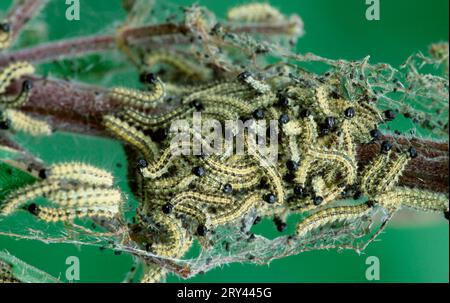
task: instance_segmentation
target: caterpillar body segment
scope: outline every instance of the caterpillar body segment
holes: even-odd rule
[[[348,156],[352,158],[353,162],[356,162],[355,156],[356,152],[356,150],[355,146],[353,142],[352,133],[350,129],[350,124],[349,120],[345,120],[342,124],[342,132],[343,148],[342,148]]]
[[[362,204],[355,206],[345,206],[333,207],[321,210],[315,213],[308,217],[297,225],[297,231],[296,229],[297,236],[301,237],[305,235],[309,232],[324,225],[332,223],[339,221],[349,220],[353,220],[361,217],[367,215],[371,211],[371,207],[367,204]]]
[[[333,113],[329,106],[328,91],[326,87],[325,86],[321,86],[316,89],[316,101],[315,106],[318,110],[323,116],[333,116]]]
[[[187,239],[186,230],[182,228],[181,223],[176,219],[161,213],[155,213],[152,217],[161,232],[163,239],[155,243],[152,243],[151,248],[154,253],[159,256],[166,257],[179,257],[183,255],[189,246],[190,241]]]
[[[282,204],[284,203],[285,196],[285,192],[281,175],[278,169],[267,159],[257,151],[253,149],[249,149],[249,154],[253,157],[255,162],[261,164],[261,170],[264,176],[268,179],[269,185],[275,195],[276,193],[277,203]]]
[[[90,217],[89,218],[97,217],[111,219],[115,217],[119,212],[119,207],[116,205],[109,205],[107,206],[93,206],[87,207],[65,208],[57,208],[38,206],[34,214],[40,219],[47,222],[69,222],[75,219]]]
[[[21,132],[27,133],[33,136],[49,136],[52,132],[51,126],[46,122],[28,116],[19,111],[12,109],[6,109],[3,113],[5,118],[9,119],[11,129]]]
[[[147,161],[151,161],[159,156],[159,149],[157,145],[147,136],[145,134],[121,119],[108,115],[103,117],[103,122],[106,128],[117,137],[123,140],[132,146],[140,152],[144,157]]]
[[[145,109],[154,108],[162,103],[165,95],[165,88],[163,84],[158,78],[151,87],[151,91],[141,91],[139,90],[120,87],[112,88],[109,94],[111,98],[125,105],[129,106],[133,108],[141,109]]]
[[[266,108],[275,104],[278,100],[277,95],[272,92],[271,91],[266,93],[258,95],[256,98],[252,98],[251,102],[250,103],[252,107],[253,111],[259,108]]]
[[[330,150],[310,148],[306,154],[312,158],[323,161],[328,162],[332,165],[338,165],[344,172],[344,179],[347,184],[352,184],[356,181],[357,173],[357,169],[356,162],[350,157],[348,155],[337,150]]]
[[[210,95],[208,96],[204,96],[200,101],[206,106],[211,106],[220,108],[231,109],[236,113],[238,113],[241,115],[249,114],[254,110],[250,104],[239,98],[217,95]]]
[[[149,163],[147,167],[141,168],[141,172],[144,177],[144,178],[155,179],[167,173],[169,166],[173,164],[173,160],[175,157],[172,153],[170,147],[165,150],[158,160],[154,161],[153,163]]]
[[[211,217],[209,222],[211,226],[215,226],[222,225],[232,222],[240,218],[244,215],[249,212],[252,207],[256,207],[258,204],[263,202],[261,193],[253,193],[244,198],[242,201],[235,203],[229,207],[226,208],[225,211]]]
[[[199,90],[192,93],[183,98],[182,101],[183,104],[189,104],[195,100],[201,100],[205,97],[212,96],[220,97],[226,95],[234,98],[238,98],[240,94],[251,94],[251,89],[247,86],[237,81],[232,82],[228,82],[218,83],[204,89]]]
[[[381,154],[375,159],[371,165],[367,165],[363,171],[360,180],[360,186],[362,191],[369,194],[373,193],[373,184],[377,184],[376,183],[379,177],[379,174],[387,164],[389,162],[391,151],[386,154]]]
[[[238,77],[239,80],[246,84],[258,93],[263,94],[271,92],[271,86],[267,84],[262,81],[257,79],[251,74],[247,72],[242,72]]]
[[[15,211],[29,201],[40,197],[44,197],[53,192],[60,190],[62,186],[59,182],[47,181],[42,181],[26,186],[15,191],[8,195],[1,205],[0,214],[4,216],[9,215]]]
[[[51,193],[47,195],[47,198],[61,207],[68,208],[86,207],[97,206],[117,206],[122,204],[122,195],[120,190],[112,188],[101,188],[81,186],[82,187],[71,189],[62,189]]]
[[[186,189],[191,184],[195,182],[199,178],[194,175],[183,175],[181,176],[176,176],[157,179],[153,180],[145,185],[145,189],[150,193],[155,194],[162,194],[177,193],[182,191]]]
[[[211,157],[204,157],[201,162],[208,168],[212,170],[227,176],[236,177],[247,177],[250,175],[256,174],[259,170],[258,166],[252,163],[243,165],[231,165],[226,162],[222,163],[219,159],[209,156]]]
[[[177,215],[182,214],[189,217],[193,219],[199,224],[208,225],[209,218],[206,215],[201,209],[194,204],[190,202],[183,202],[185,203],[180,203],[175,205],[173,209],[174,213]]]
[[[313,157],[306,155],[301,161],[300,165],[298,169],[295,173],[295,182],[303,186],[305,184],[310,171],[312,168],[312,164],[316,161],[314,161]]]
[[[395,160],[390,162],[387,166],[383,168],[382,172],[380,174],[379,184],[376,186],[375,191],[379,193],[391,190],[395,186],[411,158],[405,153],[400,154]]]
[[[46,171],[47,178],[50,180],[67,180],[73,182],[89,184],[96,186],[101,186],[112,187],[114,180],[113,175],[107,171],[98,168],[88,164],[79,162],[65,162],[51,165]]]
[[[194,112],[195,108],[187,105],[183,105],[160,115],[151,115],[141,111],[134,109],[127,109],[122,113],[127,122],[138,125],[140,128],[145,130],[150,129],[168,127],[174,120],[186,117],[190,115]]]
[[[230,106],[222,105],[220,107],[210,106],[207,107],[201,111],[202,115],[202,117],[216,119],[220,121],[225,121],[229,120],[234,121],[238,119],[239,118],[239,114],[238,113],[233,110],[235,109],[228,107]]]
[[[173,198],[170,203],[175,206],[179,204],[182,204],[187,202],[202,203],[210,205],[214,205],[223,206],[231,205],[235,202],[233,198],[227,196],[214,194],[204,194],[199,192],[191,191],[187,191],[180,193]]]
[[[416,189],[412,189],[404,187],[398,187],[374,197],[374,201],[378,202],[382,206],[392,212],[402,207],[407,207],[422,211],[435,212],[444,212],[449,210],[449,198],[445,194],[435,193],[429,191]]]
[[[207,176],[202,178],[198,180],[197,184],[201,189],[211,191],[217,191],[223,189],[224,184],[228,184],[231,187],[233,191],[247,190],[253,188],[260,184],[261,179],[261,175],[257,174],[246,177],[231,177],[226,175],[218,174],[213,172],[209,172]]]

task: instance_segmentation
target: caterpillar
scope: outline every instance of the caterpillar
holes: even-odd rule
[[[278,204],[283,204],[284,202],[285,195],[283,183],[281,176],[277,168],[273,165],[258,152],[255,150],[249,150],[250,155],[254,158],[255,161],[261,165],[261,169],[265,174],[269,182],[271,188],[276,195]]]
[[[184,190],[198,178],[197,176],[193,175],[187,175],[183,175],[179,176],[179,175],[168,177],[160,179],[156,179],[150,182],[145,185],[145,189],[154,194],[162,194],[175,193]]]
[[[284,16],[280,12],[280,11],[266,3],[252,3],[235,7],[229,10],[227,14],[227,18],[231,21],[258,22],[269,21],[279,21],[283,20]]]
[[[12,213],[28,201],[35,199],[39,197],[43,197],[47,195],[60,189],[62,185],[58,182],[45,180],[40,182],[39,182],[20,188],[14,192],[10,193],[1,206],[0,215],[6,216]]]
[[[252,109],[255,110],[259,108],[266,108],[266,107],[274,105],[278,100],[277,95],[270,91],[263,94],[259,95],[255,98],[252,98],[251,103]]]
[[[251,106],[246,102],[239,98],[235,97],[226,96],[218,95],[206,95],[199,98],[199,99],[203,105],[208,106],[222,108],[227,109],[231,109],[232,111],[241,115],[251,113],[253,110]],[[190,99],[186,99],[182,101],[186,105],[186,100]]]
[[[375,159],[371,165],[367,165],[363,171],[361,175],[360,182],[360,187],[363,193],[371,194],[376,193],[374,189],[378,182],[380,178],[385,177],[379,174],[383,171],[383,168],[387,166],[391,155],[391,150],[386,154],[381,154]]]
[[[199,192],[191,191],[185,191],[180,193],[173,198],[170,203],[175,206],[186,202],[192,201],[196,203],[203,203],[213,205],[217,205],[221,206],[231,205],[234,203],[234,199],[226,196],[213,194],[204,194]]]
[[[49,222],[69,222],[75,220],[73,219],[91,217],[89,218],[97,217],[110,219],[114,217],[119,211],[118,205],[109,205],[107,206],[91,206],[87,207],[67,208],[62,209],[49,207],[40,206],[36,206],[34,213],[35,216],[44,221]]]
[[[250,89],[239,82],[234,81],[228,82],[218,83],[212,86],[192,93],[182,98],[183,104],[188,104],[195,100],[200,100],[206,96],[222,96],[226,95],[228,96],[235,97],[235,94],[246,93],[250,92]]]
[[[232,190],[240,190],[249,189],[256,186],[260,183],[261,179],[260,173],[249,176],[240,178],[232,178],[228,176],[217,174],[211,172],[205,177],[199,180],[200,181],[196,184],[202,188],[209,190],[217,190],[221,188],[222,184],[227,184],[231,186]]]
[[[301,136],[301,142],[302,146],[307,146],[311,145],[315,143],[318,135],[317,134],[317,125],[312,116],[309,116],[302,121]]]
[[[120,102],[125,105],[131,106],[132,108],[143,109],[153,108],[159,105],[162,101],[165,95],[165,88],[163,83],[158,79],[156,79],[152,86],[152,90],[149,92],[139,91],[139,90],[120,87],[112,88],[109,94],[111,98]]]
[[[49,136],[52,132],[51,126],[47,122],[38,120],[34,118],[28,116],[16,110],[10,109],[6,109],[3,113],[4,117],[10,121],[10,126],[13,130],[21,132],[27,133],[33,136]]]
[[[251,208],[255,206],[262,201],[261,194],[259,193],[253,193],[244,198],[242,203],[236,203],[230,207],[227,207],[225,211],[211,217],[209,222],[211,226],[215,226],[222,225],[232,222],[240,218],[245,214],[248,213]]]
[[[444,212],[449,210],[449,199],[446,195],[423,190],[398,187],[390,191],[378,195],[374,197],[374,201],[378,202],[382,206],[390,211],[394,211],[403,206],[423,211]]]
[[[168,168],[172,164],[174,157],[171,151],[171,147],[167,147],[162,154],[159,159],[152,163],[148,163],[147,167],[141,168],[141,172],[144,177],[145,178],[154,179],[159,177],[166,173]]]
[[[186,246],[184,242],[186,241],[185,231],[177,221],[177,220],[166,215],[159,213],[153,214],[153,218],[155,222],[159,227],[160,231],[164,231],[164,239],[158,243],[152,243],[151,248],[154,253],[159,256],[166,257],[177,257],[181,255],[185,252]]]
[[[188,105],[182,105],[166,113],[159,115],[153,116],[135,109],[127,109],[121,113],[128,122],[137,124],[141,128],[145,130],[148,129],[166,127],[170,125],[173,120],[188,116],[196,109]]]
[[[11,108],[18,108],[26,104],[28,101],[31,95],[32,89],[32,81],[30,80],[25,80],[22,85],[22,88],[20,92],[17,96],[1,96],[0,94],[0,105],[1,103],[4,107]]]
[[[296,230],[297,236],[301,237],[314,229],[318,228],[327,224],[339,221],[350,220],[356,219],[368,214],[371,208],[367,203],[355,206],[343,206],[333,207],[321,210],[311,215],[298,224]]]
[[[343,145],[343,149],[348,156],[352,158],[353,161],[357,161],[355,159],[355,146],[353,142],[352,133],[350,129],[350,124],[349,120],[344,120],[341,127],[342,133]]]
[[[399,155],[395,161],[391,161],[386,167],[384,167],[381,173],[382,178],[379,179],[379,183],[375,190],[377,192],[382,192],[389,191],[397,182],[410,160],[409,154],[404,153]]]
[[[238,119],[239,118],[239,114],[237,112],[233,111],[233,109],[228,106],[224,105],[219,106],[221,107],[209,106],[207,107],[201,111],[202,113],[202,117],[209,118],[217,119],[220,121],[228,121],[226,120],[234,121]]]
[[[310,171],[312,167],[312,163],[314,162],[313,158],[310,156],[306,155],[301,161],[300,165],[298,169],[295,173],[295,182],[300,185],[303,186],[306,182],[309,172]]]
[[[309,148],[306,154],[315,159],[327,162],[331,165],[337,165],[341,167],[345,172],[344,179],[347,184],[352,184],[355,182],[357,175],[357,169],[356,162],[350,157],[344,153],[336,150],[327,150],[325,149]]]
[[[85,186],[75,188],[67,189],[61,189],[57,191],[52,192],[46,195],[48,199],[62,207],[67,208],[83,207],[100,206],[119,206],[122,202],[122,196],[120,190],[112,188],[100,188]]]
[[[246,164],[238,166],[230,165],[227,162],[223,163],[216,158],[209,156],[211,157],[205,157],[201,159],[202,163],[207,167],[213,170],[223,174],[227,176],[238,177],[245,177],[254,174],[258,173],[259,167],[252,163],[250,164]]]
[[[198,222],[198,224],[202,224],[207,225],[208,219],[204,212],[202,210],[192,203],[187,202],[183,202],[183,203],[176,204],[173,209],[174,213],[177,214],[182,214],[192,218]]]
[[[271,91],[271,87],[267,84],[261,81],[256,79],[251,73],[247,72],[244,72],[237,76],[239,80],[248,85],[253,89],[260,94],[263,94],[268,93]]]
[[[103,186],[110,187],[113,185],[113,175],[106,171],[85,163],[77,162],[66,162],[51,165],[45,172],[46,177],[50,180],[67,180],[72,182],[83,183],[99,186]]]
[[[316,89],[316,99],[315,108],[317,108],[320,113],[325,116],[333,116],[334,114],[332,110],[330,109],[329,104],[327,87],[325,86],[321,86]]]
[[[32,74],[36,71],[35,70],[34,68],[30,63],[26,62],[15,62],[10,64],[0,72],[0,94],[3,94],[11,83],[12,81],[20,78],[25,75]]]
[[[114,135],[128,143],[140,152],[144,157],[147,161],[151,161],[159,156],[159,149],[157,145],[147,136],[145,134],[121,119],[115,117],[113,116],[107,115],[103,117],[103,123],[108,130],[114,134]]]

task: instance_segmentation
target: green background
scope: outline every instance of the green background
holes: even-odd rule
[[[411,54],[419,50],[426,52],[428,44],[448,40],[449,0],[381,0],[381,21],[369,21],[365,20],[366,0],[295,0],[274,1],[270,2],[285,13],[298,13],[305,23],[305,36],[299,40],[298,50],[302,52],[309,51],[331,58],[359,59],[370,54],[372,62],[386,62],[396,66],[401,63]],[[213,270],[189,280],[193,282],[365,282],[366,256],[376,256],[380,259],[381,282],[449,282],[449,223],[441,217],[418,225],[402,223],[407,219],[394,221],[378,239],[360,256],[351,251],[315,251],[274,261],[268,266],[234,264]],[[69,245],[46,245],[42,243],[0,237],[0,250],[5,249],[27,262],[55,276],[63,278],[66,269],[65,260],[68,256],[79,256],[81,266],[81,282],[121,282],[132,263],[130,257],[125,255],[116,256],[112,251],[100,251],[95,248],[80,248]],[[16,136],[20,142],[45,161],[82,160],[114,171],[122,187],[126,188],[125,167],[117,167],[117,163],[125,164],[124,153],[119,144],[111,140],[57,133],[49,138],[36,139],[25,136]],[[81,0],[81,21],[68,22],[64,16],[66,6],[64,0],[52,0],[41,20],[48,23],[48,39],[53,40],[104,31],[111,32],[125,15],[118,0]],[[245,1],[230,1],[206,0],[198,2],[223,17],[227,9]],[[259,229],[274,234],[274,226],[269,222],[263,222]],[[0,10],[4,12],[12,1],[0,0]],[[192,1],[170,1],[184,5],[192,4]],[[169,282],[180,281],[177,277],[169,277]],[[119,80],[127,82],[126,71]],[[21,217],[16,217],[17,225]]]

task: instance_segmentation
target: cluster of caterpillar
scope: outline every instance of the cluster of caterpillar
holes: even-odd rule
[[[140,180],[135,194],[140,197],[139,218],[134,226],[140,244],[156,254],[182,255],[189,237],[208,238],[210,231],[220,225],[237,224],[252,212],[259,216],[277,216],[282,213],[312,211],[311,215],[297,225],[297,236],[302,237],[320,227],[340,221],[351,222],[369,214],[375,205],[392,210],[404,206],[413,207],[425,211],[437,210],[448,212],[448,202],[443,195],[426,203],[423,193],[405,194],[394,187],[410,160],[417,156],[417,152],[412,148],[394,153],[391,142],[381,142],[379,156],[363,169],[359,169],[356,157],[356,144],[376,143],[380,138],[379,125],[392,118],[390,113],[379,111],[368,96],[362,96],[360,100],[348,100],[344,98],[338,80],[331,75],[325,84],[322,78],[311,78],[306,81],[280,81],[272,79],[266,83],[255,78],[252,73],[243,72],[234,79],[218,82],[204,83],[187,87],[169,85],[169,95],[175,96],[179,103],[164,113],[151,114],[130,104],[115,116],[104,116],[104,125],[111,133],[134,149],[141,156],[133,158],[137,163],[136,179]],[[194,112],[200,112],[202,117],[216,119],[223,123],[229,119],[275,120],[281,129],[278,135],[280,146],[276,163],[270,163],[256,150],[250,150],[244,155],[173,155],[169,146],[173,137],[167,132],[172,122],[182,118],[191,126]],[[350,191],[356,200],[363,194],[372,202],[353,206],[332,206],[337,201],[347,199]],[[161,230],[172,231],[165,236],[158,233],[152,236],[144,235],[148,226],[161,226]],[[149,267],[146,280],[151,281],[164,276],[158,267]],[[202,134],[190,134],[202,138]],[[180,223],[181,231],[175,228]]]
[[[337,75],[331,75],[325,80],[319,76],[301,80],[285,76],[261,77],[256,73],[244,71],[234,78],[183,86],[171,83],[146,72],[141,77],[148,90],[117,88],[111,90],[110,97],[122,105],[120,112],[102,117],[104,126],[114,136],[131,147],[130,156],[135,172],[134,192],[140,201],[134,223],[130,225],[130,237],[143,248],[158,256],[166,258],[182,258],[195,238],[205,245],[218,226],[243,224],[251,216],[284,218],[286,213],[312,213],[297,225],[297,237],[302,237],[323,226],[341,221],[351,222],[369,214],[375,205],[392,212],[403,206],[428,211],[448,211],[448,197],[435,195],[428,200],[423,192],[396,188],[398,181],[409,162],[418,154],[412,147],[407,151],[394,151],[392,142],[381,142],[379,155],[363,169],[358,167],[355,145],[375,143],[380,139],[379,125],[392,118],[392,112],[382,113],[369,98],[369,92],[357,100],[346,100]],[[101,217],[112,218],[121,212],[122,195],[113,185],[113,177],[106,172],[81,163],[65,163],[47,168],[43,180],[12,193],[2,205],[0,214],[7,215],[22,207],[29,201],[39,197],[47,198],[53,206],[30,204],[27,209],[40,218],[49,222],[68,221],[81,217]],[[173,122],[183,119],[189,127],[189,138],[204,140],[205,133],[193,130],[194,113],[202,113],[202,119],[215,119],[222,125],[228,120],[269,120],[281,129],[275,133],[279,144],[275,161],[269,161],[260,150],[245,142],[246,154],[233,154],[234,147],[229,148],[229,154],[211,155],[204,152],[197,154],[175,154],[172,149],[173,135],[168,131]],[[173,56],[154,53],[148,56],[148,65],[169,64],[194,79],[198,71]],[[26,130],[32,122],[25,121],[15,109],[7,108],[4,112],[11,121],[12,128]],[[144,281],[153,281],[164,278],[166,271],[158,266],[147,265]],[[358,205],[334,206],[335,202],[348,199],[348,192],[353,192],[355,200],[364,195],[372,202]],[[161,113],[153,114],[148,110],[170,100],[173,106]],[[0,84],[6,87],[11,80],[9,74],[1,74]],[[253,130],[272,131],[264,126],[256,126]],[[18,95],[10,104],[23,104]],[[193,149],[192,140],[184,148]]]
[[[113,176],[108,172],[104,170],[85,163],[73,162],[51,164],[47,169],[43,169],[39,173],[40,180],[10,193],[6,199],[0,204],[0,215],[4,216],[9,215],[22,208],[26,209],[31,213],[40,219],[49,222],[56,222],[60,221],[67,222],[73,221],[75,218],[96,217],[111,219],[115,217],[123,211],[123,195],[119,189],[113,187]],[[40,197],[46,198],[52,205],[46,206],[34,203],[26,204]]]

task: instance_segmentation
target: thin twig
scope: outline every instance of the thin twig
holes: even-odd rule
[[[118,34],[104,35],[95,35],[64,40],[49,43],[21,50],[8,52],[0,55],[0,67],[7,66],[10,62],[19,61],[26,61],[35,63],[39,63],[63,58],[80,56],[109,50],[113,50],[117,48],[117,43],[124,43],[130,46],[141,46],[157,48],[167,47],[191,43],[188,36],[190,29],[183,24],[167,23],[161,24],[147,25],[125,29],[118,32]],[[286,34],[293,25],[292,21],[274,25],[270,24],[244,25],[233,27],[229,27],[230,32],[235,33],[259,33],[267,35],[273,35]]]
[[[7,17],[7,21],[11,28],[11,45],[15,41],[26,24],[42,10],[48,2],[48,0],[23,0],[21,1],[16,1],[16,3],[10,10]]]

